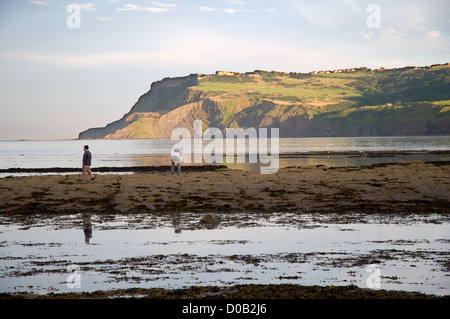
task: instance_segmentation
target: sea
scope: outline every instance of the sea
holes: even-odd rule
[[[282,138],[278,139],[279,163],[279,168],[290,166],[324,165],[334,167],[370,165],[380,163],[404,161],[441,161],[450,160],[450,136],[400,136],[396,137],[344,137],[302,138]],[[167,139],[126,139],[122,140],[0,140],[0,170],[12,168],[51,168],[55,167],[72,168],[80,168],[84,145],[88,145],[93,157],[92,168],[99,167],[125,167],[170,165],[170,150],[180,141]],[[229,159],[224,156],[222,162],[212,164],[223,164],[232,169],[251,170],[258,170],[261,163],[251,163],[248,156],[242,163],[237,157]],[[194,155],[189,154],[185,155],[183,165],[199,165],[194,159]],[[211,141],[204,141],[202,150],[206,150]],[[15,175],[41,174],[37,173],[16,173]],[[0,177],[10,176],[10,173],[0,173]],[[186,156],[192,159],[190,164],[186,160]]]
[[[16,219],[12,216],[0,216],[0,293],[13,293],[24,292],[40,294],[154,287],[173,289],[207,285],[224,286],[239,284],[294,284],[327,286],[354,285],[363,288],[411,291],[446,296],[450,295],[450,280],[448,274],[448,262],[450,238],[449,221],[447,215],[417,214],[404,216],[386,215],[368,215],[351,212],[346,219],[343,215],[274,213],[270,214],[254,214],[240,213],[237,222],[234,215],[221,213],[221,222],[217,228],[209,229],[201,227],[198,214],[185,212],[176,217],[171,214],[92,214],[86,224],[84,215],[41,216],[30,214],[25,218]],[[407,137],[284,138],[279,140],[279,167],[313,165],[340,166],[353,166],[402,161],[449,161],[450,136],[417,136]],[[142,139],[138,140],[63,140],[41,141],[0,141],[0,176],[43,174],[37,171],[29,173],[1,173],[7,168],[37,168],[70,167],[80,168],[84,145],[88,145],[93,155],[93,172],[98,167],[122,167],[170,165],[170,150],[178,141],[159,139]],[[252,170],[260,163],[223,163],[232,169]],[[86,237],[85,224],[90,225],[90,236]]]

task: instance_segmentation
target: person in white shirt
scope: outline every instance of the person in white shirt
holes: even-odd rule
[[[174,170],[175,162],[177,165],[177,173],[180,174],[181,174],[181,170],[182,154],[182,148],[178,147],[176,147],[172,149],[171,154],[171,173],[174,174]]]

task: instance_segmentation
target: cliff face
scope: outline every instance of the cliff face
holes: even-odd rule
[[[194,120],[203,120],[204,127],[215,127],[223,130],[227,127],[256,127],[279,128],[280,137],[359,136],[415,135],[430,134],[450,134],[450,69],[447,65],[437,68],[396,70],[387,70],[382,73],[356,72],[348,76],[328,74],[323,75],[285,74],[261,71],[257,73],[226,75],[192,75],[176,78],[167,78],[153,83],[149,91],[140,97],[131,110],[120,119],[102,128],[92,128],[79,133],[79,139],[170,138],[174,128],[185,127],[193,134]]]
[[[198,75],[189,75],[191,76],[176,78],[168,78],[152,83],[150,90],[139,98],[131,110],[120,119],[107,125],[105,128],[92,128],[82,132],[79,135],[79,139],[103,139],[146,138],[166,138],[167,132],[176,119],[189,122],[189,120],[183,118],[182,114],[189,116],[187,109],[198,109],[203,96],[198,92],[188,89],[198,83]]]

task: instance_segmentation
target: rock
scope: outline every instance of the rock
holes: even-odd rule
[[[200,223],[204,225],[208,228],[214,228],[219,224],[221,220],[219,216],[216,214],[214,214],[210,213],[201,218]]]

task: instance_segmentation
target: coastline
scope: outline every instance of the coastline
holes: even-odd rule
[[[137,173],[129,175],[113,174],[98,175],[95,180],[77,181],[78,175],[55,175],[0,178],[0,194],[3,200],[0,204],[0,215],[9,222],[19,221],[33,223],[62,215],[77,216],[73,223],[79,223],[79,214],[90,213],[97,215],[169,215],[173,213],[189,213],[199,218],[208,213],[228,214],[230,223],[240,223],[244,214],[266,215],[287,213],[284,222],[295,223],[295,216],[309,213],[340,219],[345,223],[351,223],[355,218],[361,221],[376,214],[388,216],[423,215],[441,216],[437,223],[448,220],[450,203],[450,162],[404,162],[400,163],[387,163],[357,167],[327,167],[322,165],[284,168],[272,175],[262,175],[258,172],[233,170],[215,166],[213,170],[187,171],[180,175],[165,172]],[[193,286],[181,289],[141,288],[105,290],[92,292],[35,294],[29,293],[0,293],[0,299],[24,298],[29,299],[123,298],[178,299],[214,298],[235,299],[398,299],[448,299],[448,295],[440,296],[415,292],[367,289],[354,286],[310,286],[283,284],[247,284],[221,287],[209,286]]]
[[[174,212],[225,213],[253,212],[264,213],[277,212],[310,213],[390,213],[407,214],[411,213],[440,214],[448,214],[450,205],[450,162],[404,162],[379,164],[357,167],[327,167],[322,165],[284,168],[271,175],[262,175],[258,172],[232,170],[222,167],[204,167],[205,171],[190,171],[188,166],[183,168],[184,174],[168,174],[168,167],[160,167],[163,172],[122,175],[118,174],[102,174],[92,181],[77,181],[78,175],[47,175],[19,177],[8,177],[0,179],[0,195],[3,199],[0,205],[0,215],[69,214],[88,212],[99,214],[105,213],[123,214],[142,213],[157,214]]]

